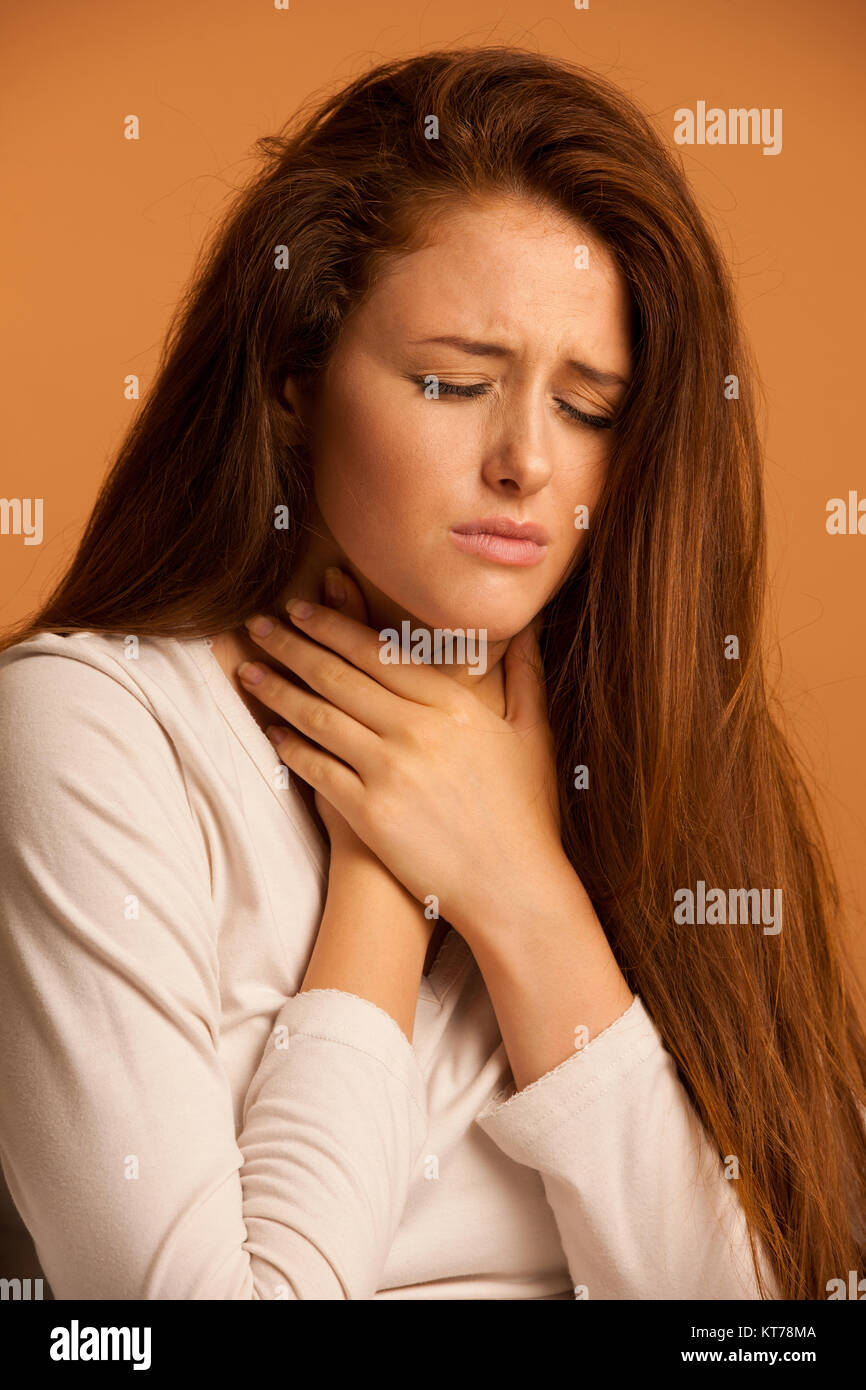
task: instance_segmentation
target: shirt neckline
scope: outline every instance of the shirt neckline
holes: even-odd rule
[[[205,679],[218,706],[245,751],[259,771],[271,792],[301,839],[302,843],[322,882],[326,880],[327,847],[313,824],[306,806],[293,784],[291,772],[287,769],[288,787],[278,787],[276,777],[278,771],[283,765],[275,749],[237,692],[217,659],[208,638],[197,638],[184,643]]]
[[[419,989],[420,995],[441,1007],[455,982],[461,977],[472,959],[470,949],[463,938],[451,926],[443,938],[429,975],[422,974]]]

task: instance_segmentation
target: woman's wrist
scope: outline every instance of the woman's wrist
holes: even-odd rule
[[[370,1000],[392,1016],[411,1042],[420,980],[429,942],[437,922],[426,919],[424,909],[361,842],[348,839],[338,841],[332,848],[327,897],[324,914],[300,992],[315,989],[338,989]]]
[[[545,863],[526,864],[521,886],[508,881],[487,896],[483,904],[469,896],[457,908],[455,927],[467,938],[485,982],[497,1018],[516,1085],[519,1090],[548,1073],[622,1015],[634,1000],[582,883],[564,854]]]
[[[467,941],[473,950],[494,950],[506,940],[521,938],[528,923],[569,914],[578,921],[596,917],[591,902],[579,878],[561,847],[556,847],[544,856],[530,853],[483,874],[466,877],[456,898],[445,902],[443,908],[453,926]]]

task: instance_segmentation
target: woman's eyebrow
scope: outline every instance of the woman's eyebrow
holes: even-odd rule
[[[471,355],[514,357],[513,350],[502,345],[464,338],[459,336],[441,336],[418,340],[410,340],[412,345],[433,344],[442,344],[452,346]],[[599,385],[618,385],[624,387],[628,385],[627,380],[615,373],[603,370],[579,359],[569,359],[566,364],[592,382]]]

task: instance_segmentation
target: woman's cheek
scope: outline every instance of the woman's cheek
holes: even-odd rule
[[[399,567],[401,552],[408,545],[407,522],[399,497],[383,485],[383,480],[360,468],[349,470],[342,468],[324,467],[316,471],[316,497],[320,515],[332,537],[350,562],[377,587],[388,593],[390,578]]]

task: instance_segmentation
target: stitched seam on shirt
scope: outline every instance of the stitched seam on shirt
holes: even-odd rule
[[[581,1056],[586,1054],[605,1036],[615,1030],[626,1021],[635,1010],[640,998],[636,995],[628,1009],[592,1038],[580,1051]],[[518,1094],[525,1095],[531,1092],[534,1088],[539,1087],[571,1063],[574,1053],[556,1066],[514,1094],[510,1099],[516,1099]],[[638,1023],[642,1022],[638,1013]]]
[[[334,987],[317,987],[312,989],[302,990],[296,995],[292,997],[293,1001],[299,1001],[317,994],[324,994],[335,995],[358,1000],[369,1008],[375,1010],[386,1022],[393,1035],[394,1029],[401,1043],[411,1045],[399,1025],[391,1014],[371,1000],[348,991]]]
[[[289,1034],[290,1038],[299,1040],[310,1039],[328,1041],[342,1047],[348,1047],[377,1062],[400,1084],[410,1097],[422,1118],[426,1121],[426,1116],[423,1108],[419,1103],[412,1090],[403,1077],[399,1076],[381,1057],[357,1045],[323,1033],[305,1031]]]
[[[272,794],[276,792],[272,780],[264,775],[247,742],[242,739],[229,710],[234,710],[237,718],[243,722],[245,729],[251,726],[250,737],[267,738],[236,690],[211,649],[201,646],[202,639],[187,641],[173,638],[179,649],[191,660],[202,677],[226,728],[231,736],[231,742],[242,749],[268,784]],[[327,870],[319,861],[307,836],[307,827],[302,824],[291,803],[276,794],[276,799],[291,825],[299,843],[322,886],[327,884]],[[270,749],[279,764],[278,755],[269,744]],[[314,841],[321,838],[313,830],[312,837]]]
[[[646,1062],[652,1058],[655,1049],[645,1051],[642,1055],[637,1055],[633,1065],[627,1067],[623,1066],[618,1075],[614,1076],[604,1088],[599,1090],[572,1114],[580,1115],[613,1089],[615,1085],[633,1074]],[[629,1057],[639,1053],[639,1048],[637,1045],[627,1053],[623,1055],[623,1063]],[[556,1133],[561,1126],[561,1124],[555,1126],[549,1133]]]
[[[638,1005],[641,1001],[639,995],[635,994],[631,1005],[619,1016],[592,1038],[581,1051],[586,1052],[598,1043],[600,1039],[623,1025],[630,1016],[634,1013],[640,1016]]]
[[[621,1054],[598,1073],[583,1082],[574,1095],[576,1099],[595,1086],[609,1073],[613,1073],[611,1080],[603,1089],[597,1091],[583,1104],[574,1109],[570,1107],[565,1115],[561,1116],[558,1123],[549,1128],[545,1128],[545,1135],[556,1133],[565,1123],[581,1114],[596,1100],[610,1091],[614,1083],[622,1080],[633,1072],[638,1065],[652,1056],[655,1049],[645,1051],[643,1056],[638,1056],[636,1064],[627,1068],[629,1059],[634,1057],[645,1044],[642,1040],[632,1045],[627,1051]],[[501,1114],[526,1094],[528,1090],[524,1090],[511,1097],[488,1119],[495,1120],[497,1114]],[[545,1118],[555,1113],[549,1106],[545,1112]],[[573,1061],[569,1057],[566,1062]]]
[[[519,1092],[515,1090],[511,1096],[501,1102],[501,1108],[541,1087],[546,1086],[550,1079],[572,1063],[575,1054],[572,1054],[540,1077],[522,1088]],[[640,998],[636,995],[628,1009],[598,1034],[593,1037],[587,1045],[580,1050],[580,1056],[584,1055],[607,1034],[616,1029],[626,1021],[635,1010]],[[508,1087],[497,1092],[487,1104],[496,1105],[500,1097],[504,1095]],[[644,1022],[638,1013],[638,1024]],[[639,1044],[632,1044],[631,1051]],[[617,1065],[617,1061],[608,1065]],[[583,1084],[589,1086],[590,1081]],[[646,1015],[647,1020],[651,1022]]]
[[[567,1111],[564,1115],[560,1115],[557,1122],[549,1126],[544,1125],[542,1137],[546,1140],[554,1136],[568,1123],[578,1118],[612,1090],[621,1082],[638,1070],[641,1065],[652,1057],[652,1052],[647,1052],[642,1056],[637,1056],[634,1064],[625,1069],[624,1063],[637,1052],[639,1048],[635,1047],[619,1059],[620,1064],[605,1068],[606,1072],[614,1072],[607,1085],[595,1092],[585,1103]],[[579,1095],[594,1083],[588,1082],[576,1093]],[[548,1117],[555,1112],[548,1110]]]

